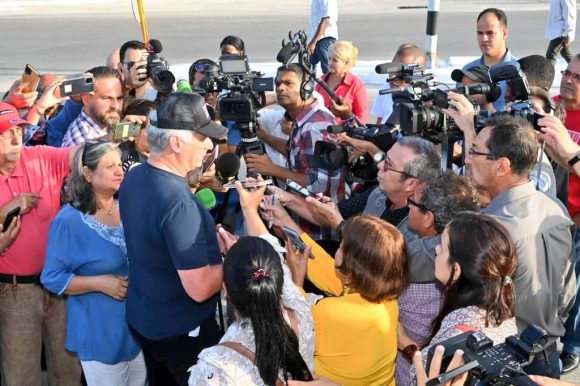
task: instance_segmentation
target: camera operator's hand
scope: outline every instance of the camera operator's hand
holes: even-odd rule
[[[311,197],[307,197],[305,201],[308,205],[313,217],[317,220],[318,224],[329,227],[333,229],[337,229],[340,224],[343,220],[342,216],[339,211],[337,205],[333,202],[327,197],[323,196],[318,200]]]
[[[125,75],[124,85],[126,90],[131,90],[142,86],[146,83],[147,79],[147,57],[141,59],[141,60],[132,64],[131,68],[128,69],[128,72],[123,72],[127,75]]]
[[[341,102],[339,105],[334,99],[330,99],[330,109],[333,114],[337,117],[341,118],[342,119],[347,119],[353,116],[353,115],[350,104],[345,101],[342,97],[338,97]]]
[[[443,346],[437,346],[430,365],[429,375],[427,376],[423,363],[423,357],[421,351],[417,351],[413,357],[413,364],[415,365],[417,377],[417,386],[425,386],[428,380],[435,378],[440,375],[441,367],[444,351],[445,351]],[[448,372],[462,365],[463,365],[463,351],[457,349],[447,369]],[[465,382],[467,378],[468,372],[465,372],[443,384],[446,386],[462,386]]]
[[[352,138],[348,136],[341,136],[338,141],[339,143],[349,145],[359,152],[368,153],[373,156],[381,150],[371,142],[363,140]]]
[[[543,376],[533,375],[528,376],[531,378],[533,382],[534,382],[540,386],[578,386],[578,385],[567,382],[557,379],[547,377]]]
[[[253,172],[265,175],[270,175],[275,166],[275,165],[270,159],[267,155],[260,155],[249,153],[244,156],[248,169]]]
[[[28,82],[24,82],[20,79],[13,83],[7,95],[2,100],[7,103],[12,105],[18,109],[28,108],[33,105],[38,96],[38,92],[36,91],[25,93],[24,94],[23,89],[29,85]]]
[[[476,137],[474,120],[475,116],[474,108],[472,104],[465,95],[449,91],[448,96],[449,105],[454,108],[443,109],[443,112],[450,116],[454,120],[458,127],[464,134],[467,138],[468,136],[472,139]]]
[[[580,151],[580,146],[573,141],[568,131],[562,122],[556,117],[552,115],[545,115],[544,117],[538,120],[542,132],[537,135],[540,139],[545,141],[548,154],[561,165],[565,167],[569,167],[567,163],[574,155]]]

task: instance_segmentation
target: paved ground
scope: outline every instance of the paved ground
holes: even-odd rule
[[[0,35],[3,41],[0,59],[0,90],[6,90],[21,74],[26,63],[30,63],[43,72],[74,73],[104,63],[105,58],[112,49],[131,39],[140,39],[140,28],[133,18],[129,0],[0,0]],[[150,35],[161,40],[164,45],[163,55],[169,60],[177,77],[185,77],[190,62],[203,57],[216,58],[219,54],[219,42],[225,35],[236,34],[244,37],[252,67],[271,74],[275,69],[274,60],[282,39],[287,36],[288,30],[308,29],[309,0],[219,0],[203,1],[181,0],[144,0]],[[364,79],[370,90],[369,99],[373,100],[382,78],[373,74],[374,64],[389,60],[400,43],[411,42],[424,46],[427,0],[339,0],[339,31],[341,39],[354,41],[358,46],[360,63],[355,72]],[[508,13],[510,34],[508,47],[518,56],[545,53],[547,42],[543,35],[548,6],[547,0],[512,0],[508,1],[486,0],[442,0],[438,24],[439,45],[438,52],[443,66],[457,67],[479,53],[475,40],[475,19],[479,11],[491,6],[502,8]],[[563,378],[580,385],[580,369]],[[438,76],[445,79],[447,70],[438,70]],[[572,47],[575,52],[579,46],[575,41]],[[565,65],[559,62],[558,70]]]

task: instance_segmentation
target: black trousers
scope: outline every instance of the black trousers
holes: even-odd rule
[[[202,350],[217,344],[221,337],[221,332],[215,319],[213,314],[200,325],[200,334],[196,337],[191,337],[186,334],[160,341],[151,340],[144,337],[135,330],[131,328],[132,333],[141,345],[147,369],[147,374],[149,386],[188,386],[189,373],[187,371],[190,367],[197,363],[197,357]]]
[[[556,61],[558,54],[561,54],[564,59],[569,63],[573,56],[569,46],[564,46],[562,37],[558,37],[558,38],[551,40],[547,49],[546,56],[552,63],[555,66]]]

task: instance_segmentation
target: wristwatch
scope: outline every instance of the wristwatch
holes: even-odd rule
[[[579,161],[580,161],[580,152],[577,152],[569,161],[568,159],[568,164],[570,167],[574,167],[575,164]]]

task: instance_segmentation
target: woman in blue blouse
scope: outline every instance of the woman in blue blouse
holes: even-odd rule
[[[77,152],[67,188],[67,204],[61,210],[51,225],[46,255],[46,262],[41,277],[42,284],[52,292],[67,295],[67,335],[66,348],[78,354],[88,385],[144,385],[146,381],[146,368],[140,348],[132,336],[125,320],[125,299],[128,283],[128,264],[123,230],[117,202],[115,198],[123,178],[120,150],[112,142],[88,142]]]

